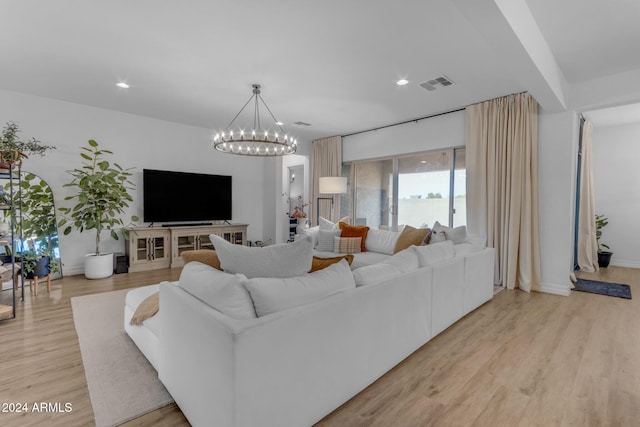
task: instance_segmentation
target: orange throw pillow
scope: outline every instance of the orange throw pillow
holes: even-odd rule
[[[413,245],[420,246],[426,237],[430,232],[430,228],[418,229],[407,225],[403,230],[398,239],[396,245],[394,249],[394,253],[404,250]]]
[[[354,259],[354,256],[349,254],[349,255],[340,256],[336,257],[326,258],[313,257],[311,270],[308,272],[311,273],[315,271],[321,270],[344,259],[351,265]]]
[[[221,265],[219,259],[215,250],[204,249],[200,250],[194,250],[182,251],[181,256],[185,265],[190,262],[197,261],[205,264],[222,271]]]
[[[339,222],[339,227],[341,231],[341,237],[361,237],[361,252],[366,252],[365,243],[367,234],[369,230],[369,226],[352,226],[347,224],[343,222]]]

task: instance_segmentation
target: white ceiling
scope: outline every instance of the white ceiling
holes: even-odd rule
[[[48,0],[0,0],[0,15],[4,17],[0,32],[0,88],[214,129],[224,128],[251,94],[251,83],[263,84],[263,98],[287,130],[307,140],[325,136],[349,133],[446,111],[507,94],[530,90],[542,104],[547,92],[563,99],[562,85],[624,71],[640,69],[640,33],[638,0],[562,0],[400,0],[392,1],[224,0],[191,0],[187,2],[164,0],[108,1]],[[560,70],[553,76],[540,66],[537,47],[523,42],[522,35],[512,29],[515,16],[533,16],[550,49]],[[417,84],[445,74],[457,84],[430,93]],[[128,90],[115,88],[115,83],[122,80],[132,85]],[[308,129],[290,125],[297,120],[313,124]],[[403,88],[394,84],[402,76],[411,82]],[[482,8],[483,15],[476,15],[471,6]],[[504,50],[502,41],[510,42],[511,50]]]

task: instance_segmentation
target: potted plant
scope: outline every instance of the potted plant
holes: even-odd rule
[[[599,267],[606,268],[609,264],[611,260],[613,253],[609,251],[610,247],[604,243],[600,243],[600,239],[602,235],[602,230],[608,223],[608,218],[603,215],[595,215],[596,223],[596,236],[598,244],[598,263]],[[607,250],[603,250],[603,248]]]
[[[18,135],[20,131],[19,126],[13,122],[8,122],[6,126],[3,130],[0,136],[0,169],[10,169],[14,164],[20,167],[23,159],[28,158],[28,155],[35,154],[44,155],[47,150],[55,149],[55,147],[42,144],[34,138],[27,140],[21,140]]]
[[[65,200],[75,200],[75,206],[59,208],[64,217],[60,223],[61,227],[69,224],[64,230],[64,235],[68,235],[74,227],[81,232],[85,230],[95,230],[95,252],[87,255],[85,259],[85,276],[90,279],[97,279],[111,276],[113,272],[113,263],[112,254],[105,254],[100,251],[101,233],[105,230],[109,230],[112,238],[119,240],[117,229],[120,228],[125,239],[129,238],[124,222],[121,217],[125,210],[133,200],[128,190],[133,190],[136,186],[130,181],[131,169],[124,169],[116,163],[111,163],[104,159],[105,155],[113,155],[111,151],[100,148],[98,143],[94,140],[88,140],[88,147],[82,147],[81,155],[83,163],[82,167],[67,172],[73,177],[71,182],[63,186],[76,189],[76,194],[65,198]],[[139,219],[133,215],[130,220],[133,222]]]
[[[20,189],[17,193],[22,210],[22,220],[16,223],[22,228],[15,231],[22,234],[30,249],[22,254],[21,258],[25,273],[29,279],[33,278],[34,272],[37,277],[44,277],[50,273],[56,273],[60,271],[60,259],[56,257],[56,251],[59,247],[57,222],[56,221],[53,194],[48,184],[33,173],[23,173]]]

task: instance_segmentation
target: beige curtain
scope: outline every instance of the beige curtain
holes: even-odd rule
[[[578,265],[581,271],[593,272],[599,269],[597,258],[598,245],[596,235],[594,182],[593,178],[592,157],[592,123],[588,118],[583,124],[582,128],[581,151],[581,163],[580,186],[579,192],[580,196],[578,226]]]
[[[540,284],[540,269],[538,215],[538,104],[530,94],[524,93],[496,99],[466,107],[467,202],[468,231],[486,236],[487,245],[496,248],[495,281],[510,289],[519,288],[527,292],[538,289]]]
[[[320,200],[320,216],[331,220],[335,222],[339,219],[340,195],[319,194],[319,178],[327,176],[341,176],[342,162],[342,136],[335,136],[327,138],[319,139],[313,141],[313,148],[311,160],[312,188],[311,194],[313,203],[311,219],[311,225],[317,225],[318,221],[317,202],[318,197],[324,198],[329,197],[333,197],[333,210],[331,200]]]

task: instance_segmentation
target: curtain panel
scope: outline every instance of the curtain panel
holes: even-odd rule
[[[495,282],[510,289],[519,288],[528,292],[539,288],[541,275],[540,262],[538,212],[538,104],[530,94],[524,93],[503,97],[466,107],[467,201],[467,222],[470,232],[486,236],[487,245],[496,249]]]
[[[596,232],[594,182],[592,160],[593,156],[592,151],[592,122],[588,119],[582,124],[581,154],[581,162],[579,211],[578,216],[578,256],[577,258],[578,266],[582,271],[593,272],[599,269],[597,258],[598,246]]]
[[[310,225],[314,225],[318,224],[318,215],[335,222],[339,219],[340,195],[319,194],[319,178],[329,176],[341,176],[342,166],[342,136],[334,136],[332,137],[319,139],[313,141],[313,148],[311,162],[311,171],[312,181],[311,198],[313,202],[311,219],[312,221]],[[328,200],[320,200],[320,211],[316,212],[318,204],[318,197],[323,198],[330,198],[334,201]]]

